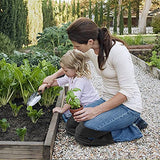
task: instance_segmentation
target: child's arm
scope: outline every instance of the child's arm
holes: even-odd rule
[[[52,86],[58,86],[57,80],[55,79],[50,87],[49,85],[47,84],[49,83],[42,83],[42,84],[38,89],[39,92],[43,93],[45,89],[51,87]]]
[[[70,105],[68,104],[66,104],[62,107],[64,108],[58,107],[53,108],[52,112],[53,110],[53,113],[58,112],[59,113],[63,113],[69,109],[70,107]]]

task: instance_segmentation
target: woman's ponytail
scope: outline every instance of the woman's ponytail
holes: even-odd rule
[[[112,39],[107,29],[108,28],[102,28],[100,29],[99,27],[98,40],[99,44],[100,48],[99,46],[100,51],[99,49],[98,59],[98,63],[100,70],[103,70],[103,66],[105,63],[108,57],[110,50],[112,47]]]

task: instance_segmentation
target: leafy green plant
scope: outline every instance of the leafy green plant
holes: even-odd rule
[[[56,98],[59,94],[60,90],[62,90],[62,87],[56,86],[57,87],[52,87],[46,90],[45,91],[42,95],[42,98],[40,102],[42,106],[43,105],[47,107],[48,107],[53,104]],[[42,78],[42,76],[41,79],[42,79],[43,79],[47,76],[52,74],[56,72],[57,68],[53,66],[50,62],[46,62],[45,60],[43,61],[41,61],[38,66],[40,68],[41,72],[42,72],[46,75]],[[35,77],[36,77],[38,78],[37,79],[38,82],[40,78],[39,78],[36,76],[35,76],[31,76],[34,77],[34,80],[35,80]],[[42,81],[41,82],[42,84]]]
[[[64,54],[67,49],[68,50],[71,49],[73,47],[71,42],[68,38],[68,36],[66,30],[69,25],[70,25],[70,21],[69,23],[64,24],[60,27],[55,26],[46,28],[44,29],[43,33],[38,33],[39,35],[37,37],[38,42],[37,47],[44,49],[45,49],[46,52],[51,53],[55,55],[60,56]],[[63,50],[61,50],[61,48],[65,49],[65,51]]]
[[[37,123],[38,119],[44,114],[42,109],[41,108],[38,112],[37,110],[32,108],[32,106],[28,106],[27,109],[27,111],[30,111],[28,112],[27,113],[27,114],[31,119],[33,123]]]
[[[13,54],[14,48],[15,50],[15,45],[13,44],[8,36],[0,32],[0,53],[4,53],[8,55]]]
[[[153,17],[151,25],[153,28],[153,32],[157,34],[158,33],[160,32],[160,14],[157,14],[157,15]]]
[[[16,131],[17,135],[18,135],[21,141],[24,141],[24,138],[27,132],[27,128],[25,127],[21,128],[17,128]]]
[[[14,63],[10,64],[5,61],[3,58],[0,62],[0,106],[2,106],[6,105],[9,101],[13,101],[16,98],[21,98],[23,99],[23,103],[26,104],[29,98],[33,92],[37,91],[38,87],[40,86],[42,82],[45,77],[54,73],[57,71],[57,67],[53,65],[50,61],[43,60],[38,63],[38,65],[30,65],[29,61],[26,59],[23,60],[23,65],[19,66],[18,66]],[[62,88],[63,87],[53,87],[49,89],[42,95],[42,98],[40,102],[40,104],[48,106],[52,105],[54,103],[55,99],[59,94],[59,93]]]
[[[2,132],[6,132],[7,128],[10,127],[10,124],[8,123],[6,118],[2,118],[4,119],[0,120],[0,126],[2,130]]]
[[[10,101],[9,103],[11,107],[13,112],[13,116],[16,117],[17,117],[20,110],[23,106],[23,105],[16,106],[18,105],[14,104]]]
[[[153,46],[152,51],[156,51],[158,55],[159,53],[160,55],[160,35],[157,35],[155,40],[154,43],[154,48]]]
[[[28,64],[27,61],[24,60],[25,64],[20,66],[21,67],[14,66],[14,76],[17,81],[18,81],[19,87],[21,91],[20,93],[22,98],[23,98],[24,104],[26,104],[28,99],[30,95],[29,94],[31,89],[30,89],[31,87],[28,81],[29,74],[30,76],[31,74],[31,69]]]
[[[73,88],[75,89],[72,89],[68,91],[67,92],[66,100],[67,104],[70,104],[72,106],[69,108],[74,109],[76,109],[82,107],[80,105],[80,101],[78,97],[77,99],[77,96],[73,93],[77,91],[82,91],[78,88]]]
[[[152,57],[149,59],[151,59],[151,63],[150,61],[149,65],[152,66],[156,67],[160,69],[160,56],[156,54],[158,53],[156,51],[152,51]]]
[[[13,65],[6,63],[5,59],[2,59],[0,62],[0,106],[6,105],[12,98],[13,97],[15,92],[17,88],[17,83],[14,77],[14,72],[13,68],[14,64]]]

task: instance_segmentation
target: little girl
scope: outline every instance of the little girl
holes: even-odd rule
[[[81,105],[84,107],[89,104],[100,100],[100,98],[97,92],[94,88],[90,80],[90,73],[88,64],[85,61],[85,59],[83,55],[76,50],[70,50],[64,55],[63,55],[60,61],[60,65],[64,72],[65,76],[54,80],[52,86],[63,86],[67,84],[69,85],[69,90],[74,88],[78,88],[82,91],[78,91],[74,93],[80,100]],[[62,107],[64,108],[59,107],[55,107],[53,110],[53,112],[63,113],[67,111],[68,112],[69,107],[70,109],[70,104],[66,104]],[[50,87],[47,83],[45,83],[41,85],[38,90],[42,92],[42,94],[46,87],[48,88]]]

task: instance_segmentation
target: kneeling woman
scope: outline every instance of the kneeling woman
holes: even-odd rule
[[[93,103],[88,106],[82,110],[74,114],[74,120],[72,117],[68,120],[66,129],[74,134],[77,141],[85,145],[104,145],[115,142],[130,141],[143,137],[140,129],[147,128],[147,123],[139,117],[142,110],[142,104],[141,95],[137,84],[135,79],[133,63],[132,64],[131,56],[128,50],[125,45],[122,41],[111,36],[106,28],[99,29],[94,22],[87,18],[79,18],[70,25],[67,30],[68,35],[75,49],[82,51],[85,57],[93,62],[97,72],[102,78],[103,82],[103,87],[104,99],[100,104]],[[60,69],[57,73],[45,78],[44,81],[46,83],[50,86],[55,78],[65,73]]]

